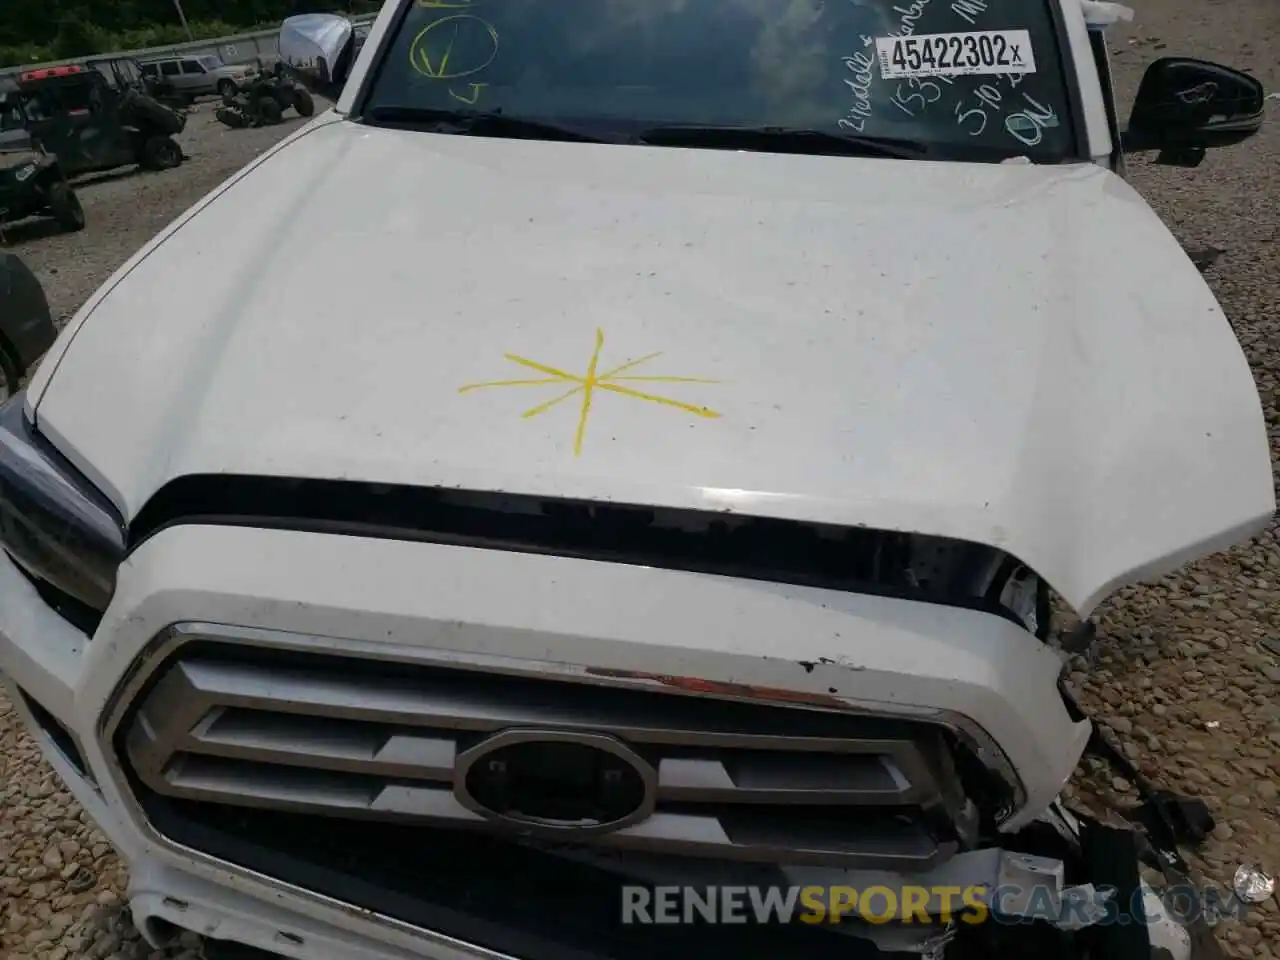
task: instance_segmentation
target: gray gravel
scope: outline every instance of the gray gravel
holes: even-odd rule
[[[1206,799],[1219,821],[1213,836],[1192,861],[1202,878],[1227,890],[1237,864],[1248,861],[1280,874],[1280,658],[1258,644],[1280,635],[1280,530],[1275,524],[1256,540],[1148,587],[1126,589],[1104,604],[1094,649],[1071,662],[1070,680],[1088,709],[1152,780]],[[0,697],[0,954],[15,960],[130,960],[148,955],[121,906],[126,878],[118,859],[60,786]],[[1247,352],[1264,402],[1275,460],[1280,460],[1280,189],[1280,122],[1272,100],[1273,125],[1243,146],[1213,153],[1198,170],[1165,169],[1135,160],[1132,178],[1187,247],[1223,251],[1206,273]],[[211,188],[298,124],[253,131],[224,131],[205,109],[194,115],[183,142],[193,159],[177,171],[98,182],[82,192],[90,227],[81,235],[18,238],[18,251],[40,275],[64,319],[146,240]],[[1110,33],[1123,103],[1128,103],[1147,62],[1174,53],[1213,59],[1253,71],[1272,92],[1280,90],[1276,37],[1280,37],[1280,6],[1273,0],[1149,0],[1138,9],[1137,20]],[[1218,935],[1229,957],[1280,958],[1280,895],[1254,907],[1245,923],[1220,925]],[[1136,802],[1131,784],[1087,762],[1069,789],[1079,802],[1097,811]],[[190,938],[161,956],[198,955],[197,940]]]
[[[26,261],[46,287],[55,316],[62,323],[118,268],[144,244],[197,201],[254,158],[303,124],[291,110],[287,121],[279,126],[242,130],[227,129],[213,118],[214,101],[202,101],[192,109],[185,132],[177,138],[190,159],[173,171],[112,174],[85,177],[77,188],[89,224],[82,233],[61,234],[47,221],[28,221],[5,231],[11,248]],[[328,109],[322,101],[316,109]]]

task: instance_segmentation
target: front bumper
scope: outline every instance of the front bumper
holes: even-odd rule
[[[191,526],[163,531],[138,550],[121,569],[117,593],[92,642],[52,612],[6,558],[0,560],[0,663],[26,722],[36,733],[59,773],[131,865],[131,903],[144,934],[157,943],[170,924],[289,956],[487,958],[502,954],[231,863],[167,839],[142,813],[102,732],[120,693],[164,631],[182,621],[226,624],[305,637],[312,649],[415,660],[428,656],[488,665],[535,663],[571,672],[580,664],[620,673],[729,679],[743,686],[828,697],[835,691],[849,703],[910,716],[943,709],[991,739],[1025,787],[1026,801],[1009,823],[1012,830],[1036,817],[1065,783],[1083,748],[1089,725],[1072,722],[1052,692],[1058,661],[1018,628],[988,615],[868,597],[850,597],[653,569],[421,544],[275,531]],[[35,716],[22,697],[38,705],[44,716]]]

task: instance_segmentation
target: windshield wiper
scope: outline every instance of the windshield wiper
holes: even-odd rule
[[[908,159],[920,159],[930,151],[926,144],[908,139],[870,137],[799,128],[673,125],[652,128],[641,133],[635,138],[635,142],[651,145],[700,147],[810,153],[850,156],[869,156]]]
[[[369,110],[368,118],[374,122],[408,126],[434,132],[479,136],[488,136],[598,143],[611,142],[608,138],[573,127],[550,121],[510,116],[498,111],[476,111],[441,109],[410,106],[378,106]]]

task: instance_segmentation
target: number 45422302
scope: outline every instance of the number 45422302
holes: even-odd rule
[[[1013,30],[903,36],[876,38],[876,51],[882,78],[891,79],[969,75],[998,75],[1012,73],[1035,73],[1036,67],[1029,30]]]

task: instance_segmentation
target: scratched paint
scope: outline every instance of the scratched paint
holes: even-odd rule
[[[574,374],[550,365],[509,353],[503,355],[508,361],[546,375],[542,377],[489,381],[463,385],[458,392],[465,393],[486,388],[558,385],[574,385],[566,391],[524,411],[521,418],[527,419],[540,415],[568,400],[580,396],[579,413],[574,438],[574,456],[580,455],[596,392],[602,391],[641,401],[665,406],[708,419],[720,418],[721,414],[709,408],[637,389],[626,384],[639,383],[717,384],[721,381],[695,377],[654,375],[638,375],[627,373],[663,355],[657,351],[599,373],[599,364],[604,342],[604,332],[597,328],[594,349],[584,374]]]

